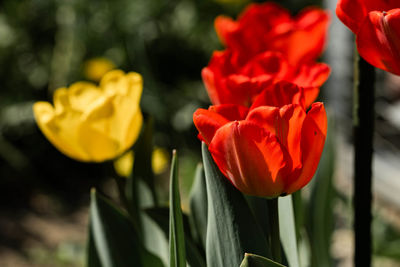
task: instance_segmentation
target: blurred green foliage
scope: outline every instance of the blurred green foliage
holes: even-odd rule
[[[52,1],[36,0],[14,1],[2,1],[0,9],[0,118],[0,186],[7,192],[0,196],[3,200],[7,199],[6,207],[12,207],[11,203],[19,204],[28,202],[32,191],[44,191],[58,197],[72,199],[73,203],[69,203],[72,208],[79,199],[74,195],[88,192],[88,188],[97,183],[104,176],[103,170],[94,164],[83,164],[67,158],[54,149],[39,131],[33,120],[31,106],[34,101],[43,100],[51,101],[52,93],[56,88],[68,85],[76,81],[85,79],[83,70],[84,62],[94,57],[105,57],[111,60],[117,67],[126,71],[137,71],[143,75],[145,87],[142,102],[143,111],[155,117],[156,132],[156,144],[169,149],[176,147],[193,147],[198,145],[192,125],[191,115],[195,108],[205,105],[208,101],[200,79],[200,69],[207,64],[213,49],[218,48],[219,43],[213,28],[213,18],[220,13],[225,13],[226,7],[212,1],[166,1],[162,0],[140,1],[119,0],[115,1],[76,1]],[[228,6],[228,13],[234,13],[240,10],[240,6],[233,8]]]

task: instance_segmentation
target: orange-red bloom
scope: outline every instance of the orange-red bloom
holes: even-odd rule
[[[274,3],[264,3],[262,4],[251,4],[247,8],[239,17],[237,21],[225,16],[220,16],[216,18],[215,23],[216,30],[221,40],[228,48],[239,52],[239,60],[241,64],[250,58],[262,52],[269,50],[281,52],[286,55],[292,65],[296,65],[300,62],[307,62],[311,60],[315,60],[321,54],[326,42],[327,27],[329,22],[329,16],[326,11],[316,8],[309,8],[302,11],[293,18],[287,10]]]
[[[319,88],[328,78],[330,71],[329,66],[323,63],[318,63],[312,62],[300,64],[296,66],[291,65],[283,54],[279,52],[268,51],[258,54],[242,66],[237,61],[238,53],[228,50],[214,52],[209,65],[202,70],[202,77],[211,101],[214,105],[225,104],[229,103],[250,106],[261,91],[275,83],[282,80],[294,83],[305,88],[306,105],[308,106],[315,100],[319,93]]]
[[[340,20],[356,34],[356,41],[359,55],[372,65],[376,67],[395,74],[400,75],[400,2],[396,0],[339,0],[336,10],[336,13]]]
[[[212,106],[207,110],[203,109],[198,109],[193,116],[194,123],[199,132],[199,138],[206,143],[213,158],[220,170],[232,183],[238,189],[245,194],[264,197],[276,197],[281,195],[290,194],[304,187],[311,179],[317,168],[324,145],[327,129],[327,120],[323,103],[313,103],[307,114],[301,104],[291,104],[278,107],[261,105],[250,108],[231,104]],[[293,94],[287,98],[276,99],[276,104],[282,104],[297,98],[297,93],[293,90]]]

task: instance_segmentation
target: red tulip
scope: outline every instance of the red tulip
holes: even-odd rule
[[[206,143],[213,158],[220,170],[232,183],[238,189],[245,194],[264,197],[275,197],[292,193],[302,188],[310,181],[316,170],[324,145],[327,129],[327,119],[323,103],[314,103],[307,114],[301,105],[291,104],[282,107],[262,106],[249,109],[236,105],[228,105],[212,106],[208,110],[198,109],[193,116],[194,123],[199,132],[199,138]]]
[[[305,88],[300,87],[295,84],[284,81],[280,81],[265,88],[255,99],[250,109],[254,109],[261,106],[268,106],[281,107],[285,105],[292,104],[300,105],[303,109],[307,109],[305,96],[308,92],[303,89]]]
[[[261,53],[254,57],[245,64],[241,66],[237,61],[238,53],[227,50],[214,52],[211,60],[208,66],[202,70],[202,76],[208,93],[212,103],[215,105],[232,103],[246,106],[250,106],[261,91],[272,84],[282,80],[294,83],[305,88],[305,92],[306,106],[308,106],[315,100],[319,93],[319,88],[327,79],[331,70],[327,64],[311,62],[294,66],[290,64],[282,53],[269,51]]]
[[[395,0],[339,0],[336,10],[336,13],[340,20],[356,34],[356,40],[358,52],[367,62],[376,67],[395,74],[400,75],[400,2]]]
[[[291,17],[290,13],[285,9],[274,3],[265,3],[261,4],[251,4],[239,17],[237,21],[225,16],[219,16],[215,21],[215,27],[218,34],[223,43],[231,50],[238,51],[240,56],[239,60],[242,64],[250,58],[262,52],[269,50],[281,52],[286,55],[292,65],[296,65],[300,62],[306,62],[317,59],[324,48],[326,40],[327,28],[329,21],[329,16],[326,11],[316,8],[309,8],[302,11],[295,17]]]

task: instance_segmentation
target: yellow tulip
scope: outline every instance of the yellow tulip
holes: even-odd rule
[[[97,82],[100,81],[103,76],[108,72],[115,68],[115,66],[113,62],[106,58],[100,57],[96,58],[93,58],[85,62],[84,67],[84,74],[87,79]]]
[[[129,177],[129,176],[131,173],[133,168],[134,158],[134,154],[132,150],[129,150],[120,157],[114,160],[114,168],[117,174],[122,177]]]
[[[88,82],[78,82],[73,84],[68,88],[60,88],[54,92],[54,108],[49,102],[38,102],[33,105],[34,116],[40,129],[49,141],[62,153],[76,160],[85,161],[100,162],[115,158],[131,147],[137,139],[141,129],[143,119],[139,104],[142,92],[142,78],[140,74],[131,72],[126,74],[118,69],[107,73],[102,79],[98,87]]]
[[[166,149],[156,147],[153,151],[152,156],[152,168],[154,173],[156,174],[160,174],[164,172],[167,169],[168,165],[169,158],[169,154]]]

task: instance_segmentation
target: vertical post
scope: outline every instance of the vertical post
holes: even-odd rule
[[[371,253],[372,249],[371,242],[371,225],[372,217],[371,213],[372,195],[372,165],[373,143],[374,121],[374,99],[375,69],[363,59],[355,52],[354,92],[353,115],[354,143],[354,193],[353,197],[354,213],[355,252],[354,261],[356,267],[371,267]]]

